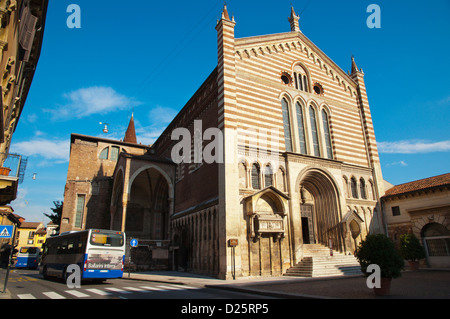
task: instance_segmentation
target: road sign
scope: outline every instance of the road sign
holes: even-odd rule
[[[229,242],[229,247],[236,247],[238,244],[238,239],[229,239],[228,244]]]
[[[0,228],[0,238],[11,238],[13,234],[13,226],[11,225],[1,225]]]
[[[138,240],[136,239],[132,239],[130,242],[131,247],[137,247],[138,245]]]

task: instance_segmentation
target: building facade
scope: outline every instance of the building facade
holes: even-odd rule
[[[420,240],[426,251],[427,258],[423,262],[432,267],[450,267],[450,173],[427,178],[398,185],[388,189],[382,199],[382,206],[386,224],[386,232],[388,236],[398,243],[402,234],[412,233]]]
[[[72,135],[72,146],[61,230],[72,228],[76,221],[77,203],[82,203],[85,224],[77,224],[82,228],[92,225],[124,230],[129,237],[142,238],[142,245],[130,251],[132,261],[154,268],[168,266],[227,279],[237,276],[281,275],[302,259],[304,245],[320,244],[348,254],[353,252],[360,241],[370,232],[382,232],[380,198],[385,192],[363,72],[351,58],[351,72],[346,73],[301,32],[298,18],[293,9],[289,18],[290,32],[237,39],[234,35],[236,23],[225,7],[216,26],[218,43],[218,65],[152,146],[145,147],[132,143],[126,152],[120,152],[117,161],[99,171],[100,138],[84,157],[84,165],[75,164],[77,136]],[[91,185],[97,176],[104,176],[112,187],[105,187],[105,202],[95,206],[95,217],[86,212],[88,196],[79,202],[77,193],[84,187],[82,196],[97,189]],[[88,170],[88,157],[97,163]],[[86,169],[86,174],[71,174]],[[131,151],[133,144],[140,150]],[[91,218],[97,223],[87,224]]]
[[[0,69],[3,77],[0,84],[1,92],[0,103],[2,111],[0,113],[0,205],[7,205],[16,198],[18,185],[23,178],[27,160],[19,154],[10,154],[9,151],[12,137],[18,124],[34,75],[40,55],[42,44],[47,10],[48,0],[0,0]]]
[[[44,243],[47,235],[46,229],[43,223],[39,222],[27,222],[23,221],[17,229],[15,246],[18,251],[23,247],[37,247],[41,248],[43,243]]]

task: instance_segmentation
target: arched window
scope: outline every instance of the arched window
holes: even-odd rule
[[[365,181],[362,177],[360,180],[360,194],[362,199],[367,199],[367,195],[366,190]]]
[[[376,198],[374,186],[373,181],[369,179],[370,189],[371,198],[372,200],[376,200]]]
[[[352,197],[354,198],[358,198],[357,189],[357,182],[355,177],[352,177],[351,180],[351,189]]]
[[[320,156],[320,151],[318,134],[316,118],[316,114],[314,109],[311,105],[309,109],[309,110],[311,126],[312,139],[313,145],[313,155],[316,156]]]
[[[252,166],[251,176],[252,180],[252,188],[255,189],[260,189],[260,181],[259,177],[260,173],[260,169],[258,164],[254,163]]]
[[[264,187],[272,186],[273,184],[273,174],[272,169],[270,165],[268,165],[265,167],[264,174]]]
[[[112,145],[111,150],[110,160],[117,161],[119,156],[120,148],[115,146],[113,146]]]
[[[277,184],[277,188],[282,191],[286,191],[285,178],[285,174],[284,170],[280,167],[277,172],[276,180]]]
[[[300,153],[303,154],[307,154],[306,144],[305,129],[303,116],[303,112],[301,104],[298,101],[296,104],[296,111],[297,117],[298,129],[300,148]]]
[[[305,69],[299,65],[294,66],[294,81],[296,89],[307,92],[309,92],[308,78],[307,73]]]
[[[246,166],[244,162],[240,162],[239,165],[239,187],[242,188],[246,188],[247,186],[247,175]]]
[[[109,151],[109,147],[105,147],[107,148],[104,148],[101,152],[99,156],[99,159],[106,159],[104,160],[108,159]]]
[[[333,158],[331,142],[331,137],[330,133],[328,116],[327,112],[324,110],[322,110],[322,121],[323,125],[325,142],[326,148],[326,152],[327,158],[331,159]]]
[[[349,197],[348,186],[348,180],[347,176],[344,175],[343,178],[344,188],[344,192],[346,197]]]
[[[284,97],[282,100],[282,108],[283,122],[285,141],[285,148],[287,152],[292,152],[292,147],[291,134],[290,123],[289,108],[287,100]]]

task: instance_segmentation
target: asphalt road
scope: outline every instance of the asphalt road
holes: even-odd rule
[[[262,299],[269,298],[260,295],[209,288],[198,287],[178,284],[172,284],[157,282],[135,280],[119,279],[108,279],[107,281],[98,283],[94,282],[82,282],[81,288],[70,288],[60,279],[54,279],[46,280],[39,274],[37,270],[11,269],[9,277],[7,287],[11,295],[12,299],[187,299],[233,299],[237,300],[244,299]]]

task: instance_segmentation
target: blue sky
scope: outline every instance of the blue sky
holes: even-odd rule
[[[24,181],[19,187],[18,198],[11,204],[17,213],[30,221],[50,221],[42,213],[50,213],[54,200],[63,200],[69,158],[70,134],[74,133],[118,139],[122,138],[132,112],[134,112],[138,142],[151,144],[217,65],[217,38],[215,25],[223,6],[223,0],[171,1],[137,0],[129,3],[116,0],[52,0],[49,5],[42,52],[28,98],[12,141],[11,152],[28,156],[28,165]],[[364,74],[385,179],[394,185],[449,172],[450,146],[449,112],[450,104],[449,74],[450,30],[450,4],[449,0],[417,1],[348,0],[344,1],[290,0],[227,0],[227,6],[236,19],[235,37],[244,37],[291,31],[288,19],[291,2],[300,18],[300,28],[304,34],[345,71],[349,70],[352,53]],[[67,28],[67,6],[77,3],[81,10],[81,29]],[[367,28],[368,4],[378,4],[381,10],[381,29]],[[99,122],[109,123],[109,133],[105,135]],[[32,181],[33,172],[38,178]]]

